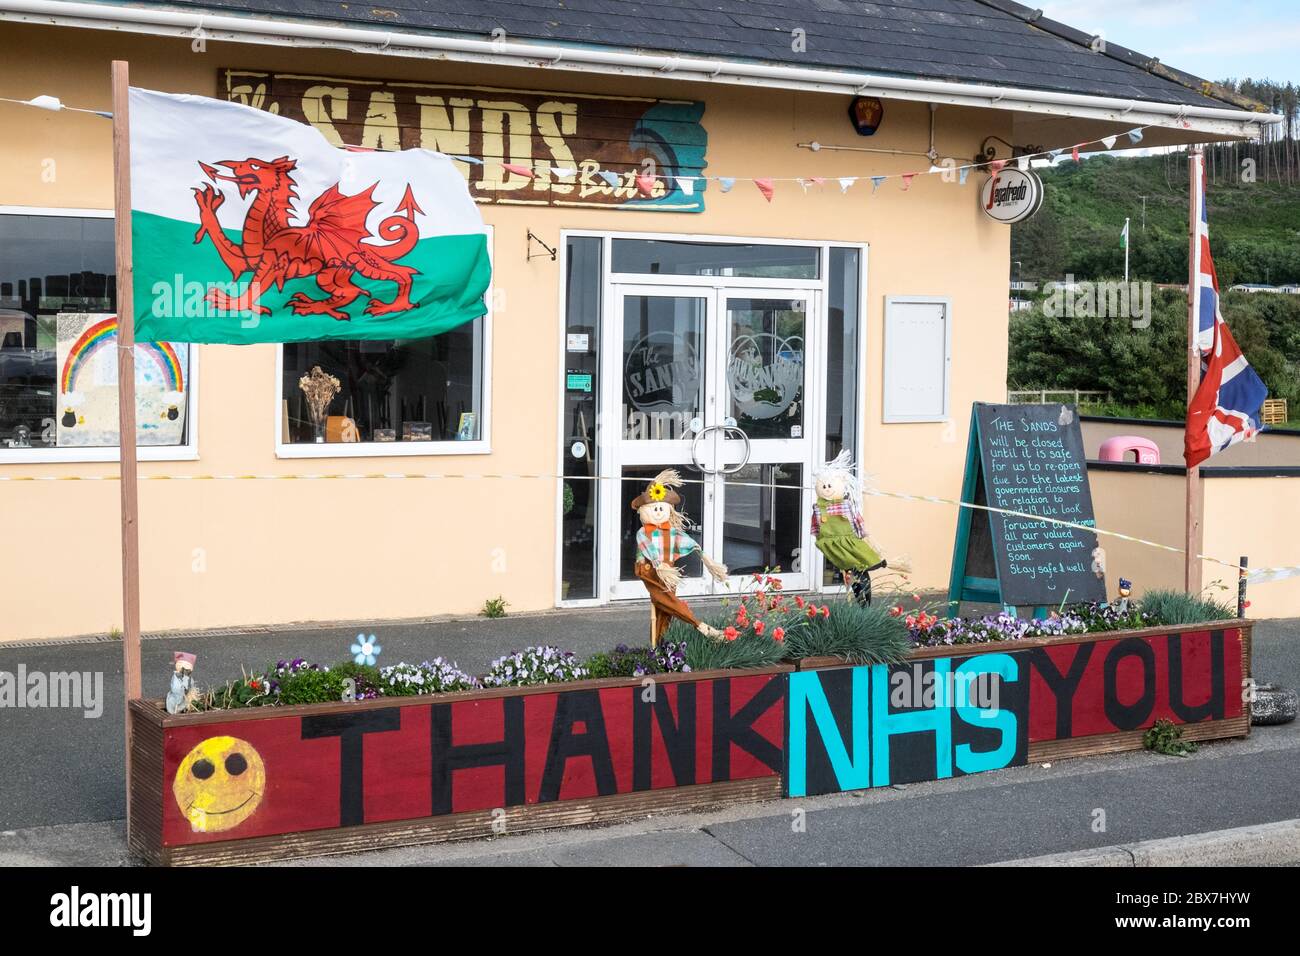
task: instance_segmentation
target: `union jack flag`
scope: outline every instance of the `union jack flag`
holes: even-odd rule
[[[1268,389],[1248,362],[1232,335],[1221,314],[1219,285],[1210,250],[1203,156],[1196,153],[1190,162],[1191,187],[1199,205],[1197,220],[1197,241],[1193,246],[1193,260],[1190,271],[1196,282],[1192,294],[1193,325],[1198,331],[1196,345],[1202,357],[1202,375],[1200,384],[1189,406],[1185,432],[1185,462],[1190,468],[1237,442],[1253,440],[1261,429],[1261,411]]]

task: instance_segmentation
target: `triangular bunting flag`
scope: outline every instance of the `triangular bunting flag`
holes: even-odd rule
[[[693,196],[695,186],[694,177],[675,177],[675,182],[682,193],[687,196]]]
[[[1127,132],[1127,136],[1131,143],[1135,144],[1141,142],[1143,138],[1143,133],[1140,128],[1136,128]]]
[[[753,179],[754,184],[767,201],[771,202],[774,192],[774,187],[773,180],[767,178]]]
[[[916,173],[907,173],[902,175],[902,191],[907,191],[911,185]]]
[[[519,164],[507,163],[501,163],[502,168],[511,173],[517,175],[530,179],[535,177],[534,171],[530,168]]]
[[[873,188],[873,194],[879,189],[880,185],[886,181],[887,177],[885,176],[870,176]]]
[[[722,193],[727,193],[733,188],[735,181],[735,177],[718,177]]]
[[[988,166],[989,171],[996,177],[999,172],[1006,166],[1006,161],[1002,160],[995,160],[990,162]]]
[[[474,165],[483,165],[483,160],[475,157],[467,156],[453,156],[452,159]]]
[[[805,179],[801,178],[796,178],[796,181],[800,186],[805,194],[807,193],[808,187],[812,184],[810,180]]]
[[[1108,150],[1113,148],[1117,140],[1117,135],[1111,135],[1102,138],[1101,141]]]
[[[820,186],[824,185],[825,181],[824,177],[811,177],[810,182],[815,185]]]
[[[847,192],[849,188],[853,186],[857,181],[857,177],[842,177],[837,180],[842,194]]]
[[[1049,159],[1054,160],[1063,152],[1063,148],[1057,148],[1048,151]]]
[[[965,185],[967,181],[970,169],[968,166],[964,166],[959,169],[959,185]]]
[[[552,174],[561,178],[568,178],[574,176],[576,172],[575,168],[553,166],[551,169]]]
[[[610,187],[618,187],[621,181],[621,177],[615,172],[608,170],[602,170],[597,173]]]
[[[1075,163],[1080,163],[1080,158],[1079,147],[1076,145],[1071,148],[1071,154],[1072,158]]]

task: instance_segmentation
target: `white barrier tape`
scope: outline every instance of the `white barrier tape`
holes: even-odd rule
[[[518,480],[608,481],[638,482],[646,479],[614,476],[568,476],[551,474],[413,473],[324,473],[320,474],[295,474],[139,475],[139,481],[351,480],[372,479],[401,480],[476,480],[483,479]],[[945,505],[1034,520],[1110,537],[1177,554],[1186,554],[1185,549],[1118,532],[1061,519],[930,495],[917,495],[864,488],[864,495]],[[120,476],[113,474],[101,476],[0,476],[0,482],[118,481]],[[1248,583],[1263,583],[1300,575],[1300,567],[1258,569],[1248,573]],[[732,486],[806,491],[813,490],[810,486],[732,480],[727,477],[726,484]],[[1239,563],[1198,553],[1198,559],[1240,571]],[[704,479],[684,478],[683,484],[705,484]]]
[[[1247,584],[1258,584],[1274,582],[1300,576],[1300,565],[1290,567],[1262,568],[1247,572]]]

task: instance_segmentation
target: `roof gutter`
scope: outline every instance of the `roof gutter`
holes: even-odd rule
[[[1225,108],[1182,105],[986,85],[671,55],[628,52],[609,49],[469,38],[302,21],[222,15],[71,0],[0,0],[0,20],[259,44],[340,49],[363,54],[388,55],[533,68],[665,78],[680,81],[757,86],[853,95],[857,94],[963,106],[1103,120],[1126,124],[1167,126],[1239,138],[1258,138],[1260,127],[1281,121],[1278,115]]]

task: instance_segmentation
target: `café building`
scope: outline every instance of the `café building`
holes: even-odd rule
[[[522,2],[508,6],[441,0],[373,7],[322,2],[0,0],[0,403],[0,640],[103,633],[121,624],[114,348],[113,188],[109,62],[129,60],[133,86],[235,101],[311,124],[338,147],[433,149],[454,156],[488,227],[493,273],[486,316],[429,339],[237,346],[148,343],[138,354],[142,619],[146,631],[468,615],[498,596],[515,612],[646,599],[633,570],[636,516],[627,504],[661,468],[679,468],[693,535],[736,576],[721,585],[688,562],[683,595],[722,593],[752,572],[778,568],[788,590],[837,590],[809,531],[812,470],[847,447],[879,489],[955,499],[960,491],[971,402],[1005,399],[1010,219],[1032,213],[1034,176],[990,196],[990,160],[1019,173],[1024,154],[1134,148],[1254,137],[1270,118],[1234,94],[1004,0],[915,0],[905,4]],[[882,553],[910,562],[912,587],[946,586],[957,509],[929,502],[868,497],[865,520]],[[340,381],[322,429],[312,423],[299,381],[317,366]]]

